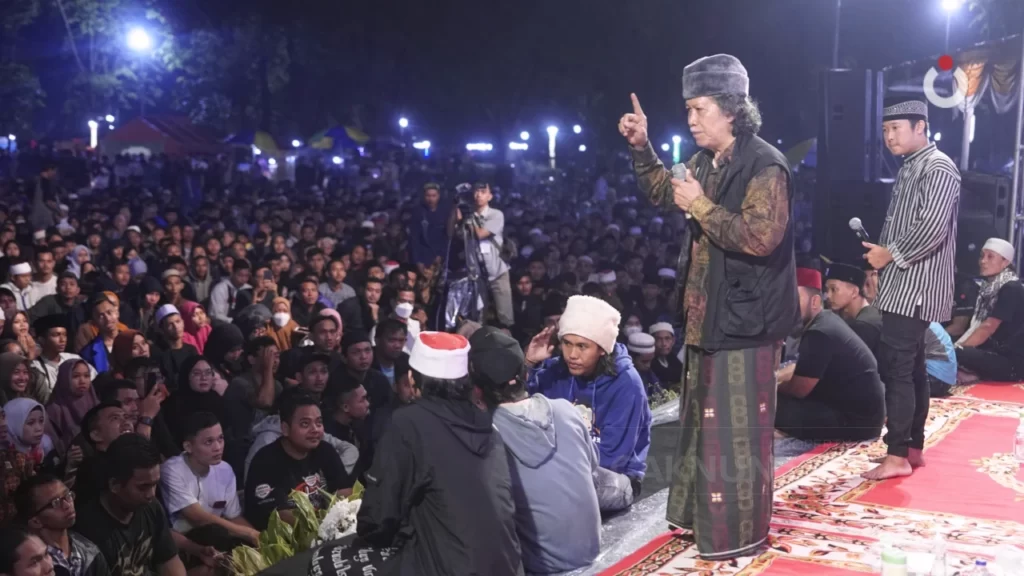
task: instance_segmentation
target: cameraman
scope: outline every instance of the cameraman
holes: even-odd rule
[[[502,327],[511,328],[514,323],[512,300],[508,266],[500,255],[503,243],[504,215],[500,210],[490,207],[489,204],[493,197],[488,182],[477,182],[473,188],[473,197],[476,211],[466,219],[466,223],[476,235],[479,242],[481,261],[486,271],[498,321]],[[457,217],[461,222],[464,216],[458,210]]]

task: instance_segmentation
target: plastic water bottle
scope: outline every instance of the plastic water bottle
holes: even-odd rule
[[[947,576],[946,562],[947,560],[947,553],[946,544],[941,535],[937,534],[933,542],[932,549],[933,562],[930,574],[930,576]]]
[[[984,560],[976,560],[975,563],[974,568],[969,572],[970,576],[990,576],[990,573],[987,568],[987,562]]]
[[[1017,461],[1024,464],[1024,412],[1022,412],[1020,416],[1020,423],[1016,431],[1014,445],[1014,455]]]

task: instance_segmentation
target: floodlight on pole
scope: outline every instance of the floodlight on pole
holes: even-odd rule
[[[127,46],[132,50],[136,52],[146,52],[152,49],[153,41],[149,33],[143,27],[133,27],[128,32],[126,39]]]
[[[936,132],[934,135],[933,139],[936,143],[937,142],[941,141],[942,137],[942,136],[941,132]]]
[[[581,134],[582,130],[582,127],[579,125],[577,124],[573,126],[573,132],[576,134]]]
[[[9,134],[8,136],[8,140],[12,141],[16,141],[16,135],[12,134]]]
[[[338,156],[334,156],[332,159],[333,164],[337,165],[341,165],[342,163],[342,158]]]
[[[302,146],[302,142],[301,141],[297,139],[293,139],[291,143],[294,148],[297,148]]]
[[[528,141],[530,137],[530,133],[527,131],[522,131],[520,134],[520,139],[524,141]]]
[[[275,158],[269,158],[268,160],[268,164],[271,166],[276,166],[277,164],[277,162]]]
[[[115,117],[113,115],[109,114],[108,113],[105,117],[105,119],[108,123],[112,123],[115,121]]]
[[[94,149],[98,146],[98,123],[94,120],[89,120],[88,124],[90,131],[90,147]]]
[[[669,144],[667,143],[662,143],[660,147],[663,152],[668,152],[670,149],[671,148]]]
[[[954,12],[960,9],[963,4],[963,0],[942,0],[941,5],[942,9],[948,13]]]
[[[401,117],[398,122],[401,129],[406,129],[409,125],[409,121],[406,117]]]
[[[585,144],[580,144],[578,148],[579,152],[586,152],[587,148]]]
[[[558,127],[554,126],[548,126],[546,130],[548,134],[549,138],[549,158],[555,159],[556,155],[556,137],[559,131]]]
[[[672,137],[673,147],[672,145],[673,163],[680,163],[680,146],[682,138],[678,135],[674,135]]]
[[[528,150],[529,146],[526,142],[519,142],[513,141],[509,143],[509,149],[516,151],[524,151]]]

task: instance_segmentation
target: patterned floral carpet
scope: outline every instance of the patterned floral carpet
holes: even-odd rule
[[[928,552],[936,535],[941,535],[948,545],[947,573],[970,567],[977,558],[993,560],[1000,546],[1024,546],[1024,472],[1011,455],[1014,434],[1024,402],[1024,387],[1017,385],[980,385],[956,390],[953,398],[932,400],[927,428],[926,465],[910,477],[882,482],[863,481],[859,475],[873,466],[869,460],[886,452],[882,441],[853,444],[825,444],[780,468],[776,475],[774,512],[769,545],[758,555],[725,562],[700,561],[690,535],[684,532],[662,534],[602,574],[607,576],[676,575],[764,575],[768,576],[799,575],[832,576],[877,573],[874,565],[879,555],[879,542],[889,541],[912,554]]]

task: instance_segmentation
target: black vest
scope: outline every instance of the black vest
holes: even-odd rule
[[[755,256],[721,249],[712,242],[708,244],[710,258],[707,281],[707,302],[700,347],[709,351],[745,349],[781,341],[789,335],[799,322],[799,305],[795,272],[793,210],[794,184],[787,159],[775,148],[757,136],[739,136],[736,141],[732,159],[720,181],[716,204],[733,213],[740,213],[748,185],[756,174],[773,165],[782,169],[788,178],[789,220],[783,240],[769,256]],[[712,168],[712,155],[703,153],[697,159],[695,176],[704,185]]]

